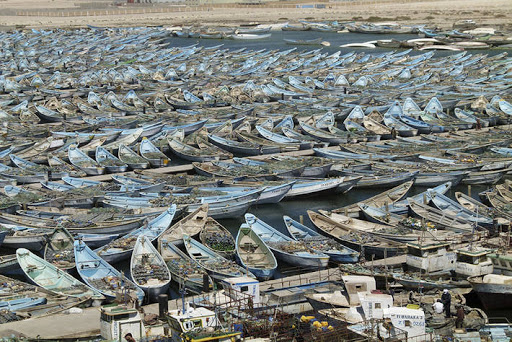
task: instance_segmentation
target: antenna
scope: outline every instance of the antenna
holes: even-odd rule
[[[181,298],[182,300],[182,314],[185,314],[185,299],[186,289],[185,284],[183,284],[180,289]]]
[[[478,211],[479,207],[477,205],[476,212],[476,219],[474,225],[472,225],[472,236],[470,242],[469,251],[472,251],[473,249],[473,245],[475,229],[478,223]]]

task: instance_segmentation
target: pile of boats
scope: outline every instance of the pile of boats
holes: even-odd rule
[[[511,62],[505,53],[493,56],[460,53],[438,58],[433,52],[418,54],[392,51],[374,54],[287,50],[229,50],[220,45],[173,47],[166,41],[168,32],[161,28],[108,29],[93,28],[76,30],[42,30],[3,32],[0,59],[5,71],[0,78],[1,135],[0,148],[0,242],[12,252],[0,259],[1,273],[20,268],[30,280],[45,289],[46,299],[7,295],[5,306],[51,303],[46,312],[58,311],[53,296],[66,298],[62,305],[115,300],[121,291],[133,301],[154,301],[159,294],[166,293],[172,281],[194,292],[208,291],[217,282],[233,277],[274,278],[278,264],[317,270],[334,263],[356,263],[360,257],[378,259],[400,254],[422,254],[428,246],[460,247],[460,264],[480,253],[461,247],[489,242],[501,245],[510,217],[508,207],[512,199],[508,182],[483,193],[484,203],[458,192],[453,200],[447,192],[457,184],[492,186],[500,183],[510,170],[511,156],[509,123],[512,112],[509,95]],[[341,196],[355,189],[381,188],[374,197],[343,207],[307,212],[312,226],[285,216],[280,228],[249,212],[256,205],[270,205],[307,196],[330,194]],[[238,219],[240,227],[233,235],[221,223],[224,218]],[[488,270],[460,275],[481,277],[486,285],[495,280]],[[130,260],[130,280],[117,267],[122,260]],[[405,282],[408,276],[398,272],[392,276]],[[416,195],[408,194],[415,185]]]

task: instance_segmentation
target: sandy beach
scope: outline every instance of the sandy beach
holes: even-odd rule
[[[146,4],[114,6],[109,2],[80,2],[61,0],[4,0],[0,12],[0,27],[7,29],[11,28],[66,27],[83,27],[87,25],[106,26],[149,26],[159,25],[170,26],[193,25],[211,26],[216,25],[236,25],[254,23],[265,24],[283,22],[296,22],[300,20],[309,20],[320,21],[324,20],[353,21],[370,21],[374,22],[391,21],[409,24],[425,24],[449,30],[455,21],[463,19],[474,19],[479,26],[488,26],[511,32],[512,0],[479,1],[475,0],[403,1],[394,2],[386,1],[324,2],[326,8],[296,8],[297,3],[285,2],[268,3],[263,6],[248,6],[226,5],[222,7],[173,7],[163,4],[158,5]]]

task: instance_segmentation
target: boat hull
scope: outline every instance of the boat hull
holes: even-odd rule
[[[503,284],[476,284],[472,283],[473,289],[477,294],[483,306],[486,310],[490,310],[509,309],[512,307],[512,286]]]

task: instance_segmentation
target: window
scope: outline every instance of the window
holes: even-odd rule
[[[198,319],[200,320],[196,320],[192,321],[194,326],[194,328],[202,327],[202,320]]]
[[[249,291],[249,287],[247,286],[242,286],[240,289],[241,292],[248,292]]]
[[[410,320],[405,320],[404,323],[405,327],[411,327],[412,325]]]
[[[381,309],[381,303],[375,303],[375,307],[374,305],[375,309]]]
[[[194,327],[194,325],[191,321],[187,321],[183,323],[184,330],[187,331],[188,331]]]

